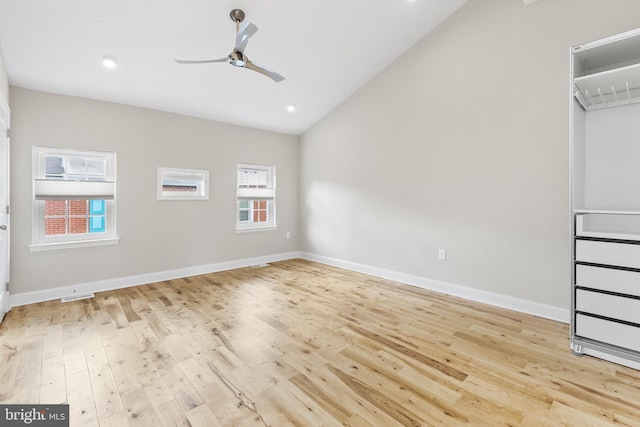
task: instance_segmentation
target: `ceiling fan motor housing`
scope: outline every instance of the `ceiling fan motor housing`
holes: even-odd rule
[[[239,9],[233,9],[230,13],[230,17],[233,22],[239,23],[243,21],[245,17],[245,14],[243,10]]]
[[[243,53],[237,50],[234,50],[229,56],[230,60],[230,64],[239,67],[245,67],[246,65],[246,61],[244,56]]]

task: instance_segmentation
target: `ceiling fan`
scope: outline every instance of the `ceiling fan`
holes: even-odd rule
[[[241,9],[233,9],[230,13],[231,18],[236,24],[236,42],[233,51],[226,57],[218,59],[208,60],[174,60],[180,64],[199,64],[219,62],[227,62],[234,66],[246,68],[268,76],[276,82],[280,82],[286,78],[274,71],[250,61],[244,53],[249,40],[258,30],[257,26],[252,23],[248,22],[243,23],[246,14]]]

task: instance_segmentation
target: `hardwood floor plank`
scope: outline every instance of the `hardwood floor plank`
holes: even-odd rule
[[[111,369],[109,361],[106,354],[102,348],[90,350],[85,352],[88,370],[96,405],[98,416],[101,420],[109,417],[114,414],[124,410],[120,394],[117,388]]]
[[[86,369],[69,374],[70,373],[66,373],[66,382],[67,390],[66,399],[69,406],[70,426],[79,427],[92,427],[106,424],[99,423],[95,400],[88,371]]]
[[[160,425],[160,420],[155,411],[144,390],[140,389],[131,392],[122,394],[122,400],[129,426],[155,426]]]
[[[171,400],[157,405],[151,397],[150,399],[155,408],[155,409],[159,416],[161,425],[164,427],[179,427],[177,426],[191,427],[191,425],[186,417],[185,412],[175,400]]]
[[[112,375],[119,393],[124,394],[143,388],[136,373],[136,360],[140,352],[139,346],[128,344],[124,344],[119,341],[114,342],[111,340],[105,343],[104,350],[109,361]]]
[[[0,326],[0,403],[69,402],[71,426],[222,426],[226,427],[413,426],[640,426],[640,372],[591,357],[574,357],[568,347],[568,325],[303,260],[288,260],[260,268],[244,268],[99,293],[92,299],[64,303],[53,301],[11,309]]]
[[[310,398],[313,400],[332,416],[342,423],[346,423],[353,414],[343,407],[340,402],[335,401],[333,397],[324,392],[319,388],[308,378],[302,374],[298,374],[289,380]]]
[[[423,424],[419,417],[412,413],[409,409],[404,407],[381,392],[371,387],[357,378],[347,374],[339,369],[331,366],[328,368],[349,387],[357,394],[365,399],[372,404],[377,407],[404,426],[421,426]]]
[[[126,412],[123,411],[112,415],[105,419],[100,422],[100,427],[130,427],[129,419]]]
[[[40,389],[40,404],[57,404],[66,403],[67,390],[66,389],[66,383],[64,367],[64,357],[61,355],[43,360]]]
[[[391,369],[365,353],[354,349],[347,349],[340,353],[345,359],[336,358],[332,363],[346,373],[358,378],[367,384],[376,386],[376,388],[385,390],[385,395],[395,400],[403,407],[409,409],[423,420],[428,422],[452,425],[457,424],[461,425],[468,422],[467,416],[461,411],[456,406],[462,394],[452,394],[449,389],[444,389],[434,382],[418,384],[413,381],[405,381]]]
[[[156,353],[154,363],[163,380],[169,387],[174,396],[176,401],[183,410],[187,411],[205,403],[201,396],[186,377],[176,362],[169,357],[162,356]]]
[[[214,427],[223,426],[218,420],[217,418],[207,405],[202,404],[186,412],[186,416],[189,423],[192,427]]]
[[[31,376],[35,374],[41,374],[42,364],[43,335],[34,335],[25,337],[24,344],[16,348],[18,351],[15,359],[18,363],[17,374],[16,378],[19,380],[24,377]]]
[[[3,403],[18,404],[27,402],[28,403],[39,403],[40,399],[41,381],[41,377],[40,372],[25,376],[22,376],[14,386],[13,391]]]

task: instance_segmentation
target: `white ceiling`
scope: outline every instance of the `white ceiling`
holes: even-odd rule
[[[4,53],[10,84],[27,88],[139,106],[292,134],[301,134],[465,3],[465,0],[185,0],[0,0],[0,44]],[[224,57],[231,52],[235,41],[235,26],[228,14],[234,8],[243,9],[249,22],[256,24],[259,30],[251,39],[245,52],[250,59],[285,76],[287,80],[277,83],[258,73],[226,64],[178,65],[172,59],[211,59]],[[105,54],[116,57],[119,65],[114,69],[103,68],[100,61]],[[292,103],[298,107],[294,113],[287,112],[286,107]]]

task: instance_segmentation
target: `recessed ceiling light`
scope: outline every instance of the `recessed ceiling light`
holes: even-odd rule
[[[295,111],[296,111],[296,105],[294,104],[292,104],[287,107],[287,111],[291,113]]]
[[[102,59],[102,63],[104,67],[109,68],[115,68],[117,64],[117,62],[115,58],[111,56],[104,56]]]

